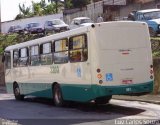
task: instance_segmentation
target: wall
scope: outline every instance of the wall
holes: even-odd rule
[[[138,4],[134,3],[136,4],[131,4],[127,6],[124,6],[120,8],[120,17],[124,17],[128,16],[129,13],[133,10],[137,10],[150,9],[157,8],[158,3],[160,6],[160,1],[158,2],[152,1],[154,2],[143,3],[145,4],[136,3]]]
[[[98,1],[100,2],[93,3],[86,6],[86,8],[83,8],[83,10],[73,13],[64,15],[64,21],[69,24],[70,24],[73,18],[80,17],[84,16],[87,17],[91,18],[95,23],[96,21],[96,20],[99,14],[103,14],[103,2],[102,1]]]
[[[11,21],[3,22],[1,26],[2,32],[3,33],[7,33],[9,28],[11,27],[9,26],[15,25],[19,25],[23,27],[27,24],[30,23],[34,22],[39,23],[43,26],[45,22],[45,21],[54,19],[59,18],[59,19],[63,19],[63,14],[61,13],[62,14],[58,14],[43,16],[35,17],[18,20],[15,20]]]

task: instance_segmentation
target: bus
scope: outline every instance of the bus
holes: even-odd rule
[[[154,77],[153,72],[152,53],[149,33],[147,24],[142,22],[121,21],[117,22],[106,22],[93,24],[89,26],[82,27],[75,29],[33,40],[7,47],[4,54],[5,72],[5,79],[8,93],[14,93],[14,95],[17,100],[23,100],[25,96],[32,96],[49,98],[53,99],[56,106],[63,106],[66,101],[88,102],[93,101],[97,104],[105,104],[109,102],[113,95],[141,95],[152,92],[153,88],[153,81]]]

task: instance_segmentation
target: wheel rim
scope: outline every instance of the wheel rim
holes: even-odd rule
[[[15,87],[15,91],[14,92],[15,96],[19,96],[20,94],[20,92],[19,87]]]

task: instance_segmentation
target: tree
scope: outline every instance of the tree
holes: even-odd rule
[[[32,7],[33,11],[32,9],[34,15],[39,16],[43,15],[42,14],[42,9],[40,3],[36,3],[32,1]]]
[[[58,8],[63,6],[62,5],[60,2],[62,0],[48,0],[48,2],[55,3],[56,11],[57,14],[58,12]]]
[[[88,4],[89,4],[91,0],[72,0],[72,1],[74,8],[80,8],[84,7]]]
[[[20,14],[18,14],[15,18],[15,20],[23,19],[24,17],[24,15]]]
[[[26,7],[23,3],[21,7],[20,3],[19,6],[20,14],[24,16],[25,17],[26,17],[30,16],[31,12],[30,14],[30,7]]]
[[[52,3],[50,4],[45,7],[44,12],[43,10],[44,15],[51,14],[55,14],[56,12],[56,7],[54,3]]]
[[[72,8],[73,6],[72,0],[64,0],[65,8],[68,9]]]

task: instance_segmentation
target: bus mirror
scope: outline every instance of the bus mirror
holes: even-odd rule
[[[3,54],[2,59],[2,63],[6,62],[5,61],[5,54]]]

